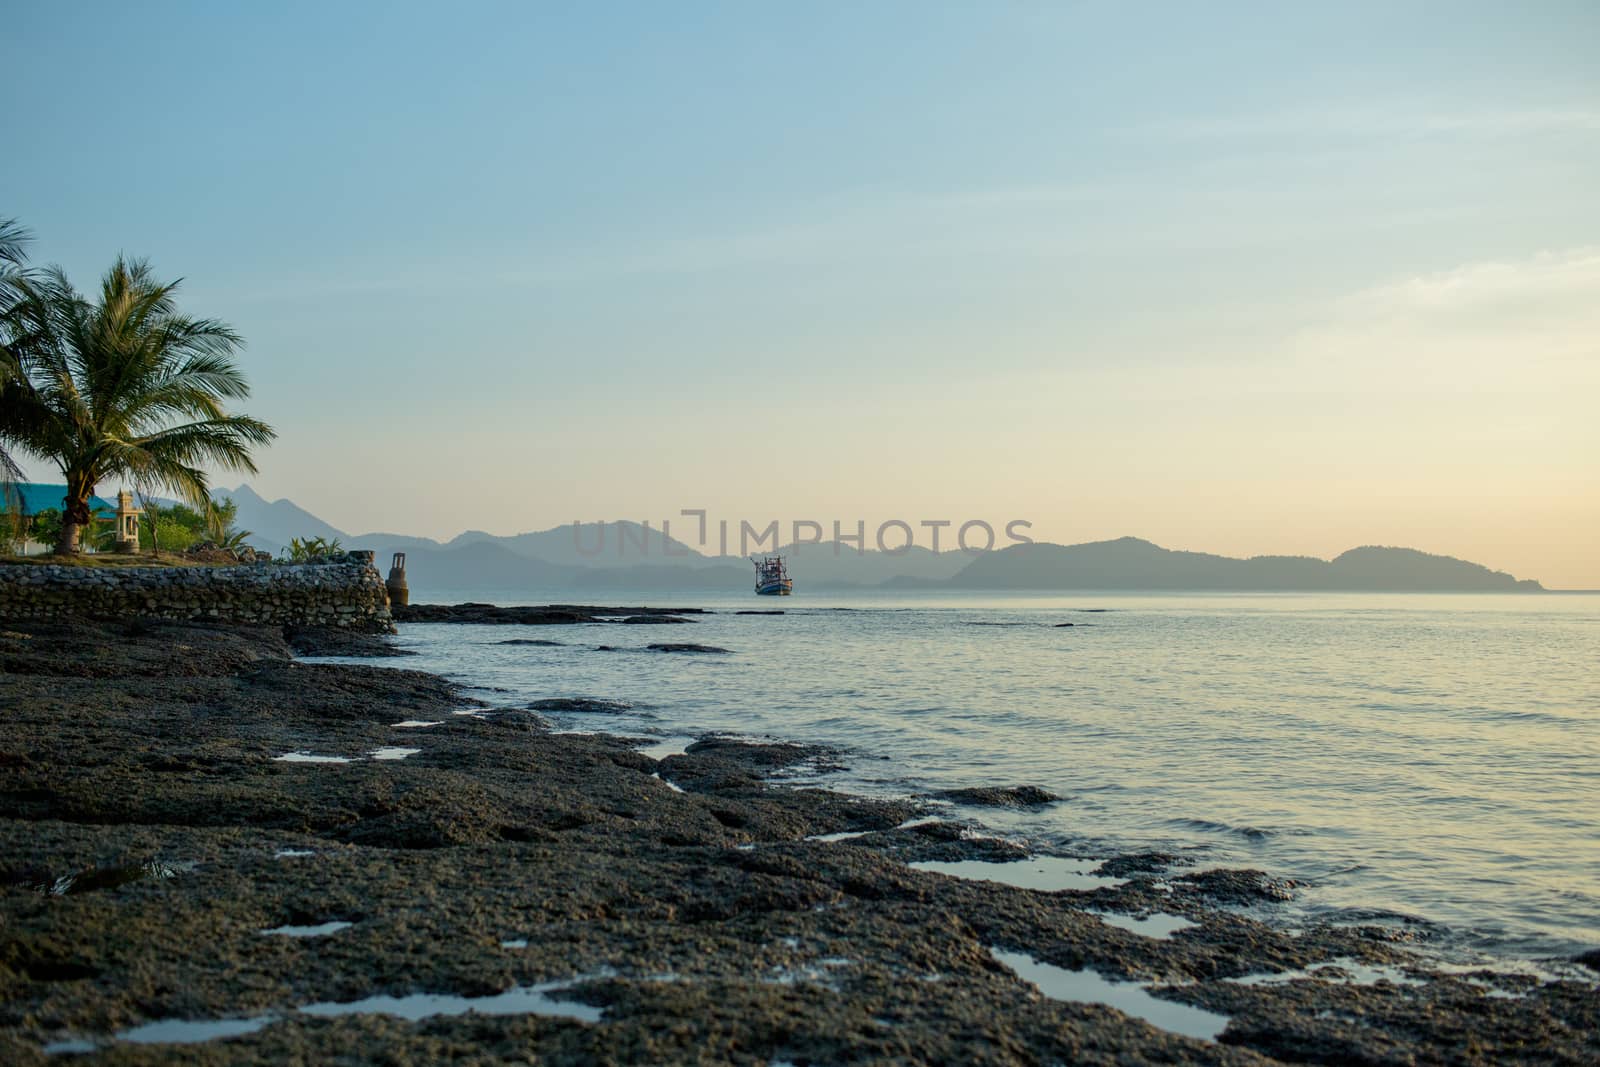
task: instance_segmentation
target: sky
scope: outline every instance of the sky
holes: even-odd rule
[[[732,521],[907,522],[1023,519],[1035,539],[1067,543],[1133,534],[1176,549],[1331,556],[1359,544],[1405,545],[1470,559],[1559,588],[1600,587],[1600,4],[1425,3],[327,4],[152,3],[8,4],[10,103],[0,116],[0,211],[35,231],[34,258],[63,265],[85,289],[123,251],[184,282],[183,307],[237,327],[254,393],[244,407],[280,432],[250,483],[267,498],[288,497],[343,529],[448,537],[472,527],[506,534],[578,520],[678,518],[689,507]]]

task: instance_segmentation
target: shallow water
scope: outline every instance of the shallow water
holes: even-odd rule
[[[1033,984],[1046,996],[1056,1000],[1103,1004],[1145,1021],[1156,1027],[1202,1040],[1214,1040],[1228,1024],[1228,1016],[1153,996],[1138,983],[1112,981],[1089,969],[1074,971],[1037,961],[1024,954],[991,949],[995,958],[1025,980]]]
[[[1197,926],[1195,922],[1182,916],[1163,913],[1155,913],[1142,917],[1106,912],[1094,912],[1103,922],[1142,936],[1158,940],[1170,939],[1177,932]]]
[[[689,737],[672,737],[650,744],[641,746],[637,749],[640,753],[652,759],[663,760],[673,755],[683,754],[687,748],[696,739]]]
[[[1301,970],[1284,972],[1252,974],[1224,980],[1243,985],[1273,985],[1308,979],[1334,982],[1353,985],[1374,985],[1382,981],[1400,985],[1421,985],[1423,980],[1406,975],[1400,967],[1378,964],[1368,964],[1345,957],[1338,957]]]
[[[488,1015],[531,1014],[567,1018],[587,1022],[599,1022],[603,1009],[574,1001],[556,999],[551,995],[574,983],[566,982],[513,988],[500,993],[472,997],[450,994],[417,993],[398,997],[381,995],[350,1002],[326,1002],[303,1005],[297,1010],[310,1015],[329,1016],[370,1013],[394,1015],[408,1020],[415,1021],[439,1015],[460,1015],[472,1012]]]
[[[1048,856],[1034,856],[1022,860],[999,862],[973,860],[953,861],[926,861],[909,864],[913,868],[968,879],[984,880],[1012,886],[1049,892],[1064,891],[1090,891],[1122,885],[1125,880],[1091,874],[1099,862]]]
[[[90,1053],[118,1042],[192,1044],[251,1034],[296,1011],[314,1016],[333,1017],[354,1014],[385,1014],[416,1021],[440,1015],[461,1015],[471,1012],[489,1015],[532,1014],[571,1019],[592,1023],[600,1020],[603,1009],[553,996],[584,980],[580,978],[568,981],[515,987],[500,993],[477,996],[425,993],[400,996],[379,995],[348,1002],[319,1002],[302,1005],[283,1014],[269,1014],[248,1018],[209,1020],[160,1019],[101,1038],[72,1037],[47,1044],[42,1051],[50,1055]],[[319,927],[282,927],[260,933],[296,936],[317,936],[332,932],[324,927],[346,928],[350,923],[332,923]],[[526,942],[507,942],[505,946],[519,945],[525,948]]]
[[[354,925],[348,921],[335,920],[313,925],[285,925],[259,931],[262,935],[308,938],[327,936],[348,928]]]
[[[783,602],[784,616],[736,616],[752,598],[635,592],[605,594],[608,602],[724,608],[671,636],[733,649],[729,657],[594,652],[594,645],[641,646],[661,638],[621,626],[498,627],[406,625],[398,643],[422,654],[386,664],[436,671],[468,684],[505,688],[473,694],[504,705],[563,696],[629,701],[632,711],[604,717],[546,712],[561,726],[678,738],[716,729],[844,746],[852,770],[822,780],[864,793],[896,795],[979,784],[1035,784],[1067,798],[1038,812],[961,810],[1000,831],[1087,856],[1150,848],[1185,850],[1202,864],[1249,865],[1310,883],[1285,918],[1402,924],[1410,917],[1445,950],[1522,957],[1565,955],[1600,943],[1600,596],[1411,595],[1056,596],[801,594]],[[559,647],[500,645],[509,635],[566,641]],[[490,597],[418,591],[419,602]],[[572,593],[520,602],[571,601]]]
[[[229,1037],[241,1036],[259,1031],[275,1020],[274,1016],[265,1015],[251,1018],[211,1020],[159,1020],[121,1031],[105,1041],[120,1041],[138,1044],[179,1044],[202,1043]],[[70,1054],[91,1053],[99,1050],[101,1042],[85,1038],[69,1038],[44,1045],[43,1051],[48,1054]]]

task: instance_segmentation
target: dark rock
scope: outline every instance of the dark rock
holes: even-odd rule
[[[1594,949],[1573,957],[1574,961],[1584,965],[1596,971],[1600,971],[1600,949]]]
[[[780,616],[785,614],[785,610],[738,610],[733,614],[740,615],[757,615]]]
[[[1031,854],[1026,845],[983,834],[974,834],[972,825],[946,821],[921,823],[910,827],[898,828],[882,836],[885,840],[884,851],[904,862],[939,861],[944,862],[973,860],[1002,863],[1023,860]]]
[[[1093,873],[1100,876],[1116,878],[1128,878],[1140,875],[1161,874],[1173,867],[1190,865],[1191,861],[1171,853],[1157,851],[1117,856],[1102,862]]]
[[[1174,888],[1191,892],[1212,902],[1230,905],[1246,905],[1266,901],[1281,902],[1293,899],[1294,891],[1301,883],[1288,879],[1275,879],[1258,870],[1243,869],[1239,870],[1215,870],[1186,875],[1171,882]]]
[[[1055,624],[1055,628],[1071,628],[1076,626],[1076,624],[1071,622],[1065,622],[1061,623]]]
[[[1038,807],[1061,800],[1059,796],[1037,787],[1027,785],[1011,787],[976,787],[946,790],[933,794],[940,798],[968,805],[992,807]]]
[[[561,625],[606,623],[619,620],[633,621],[650,617],[664,617],[706,614],[706,608],[605,607],[588,605],[500,606],[483,603],[470,602],[453,605],[414,604],[393,607],[391,613],[396,623],[434,622],[489,625]]]
[[[834,769],[844,769],[845,765],[838,760],[839,751],[824,746],[782,742],[759,742],[713,736],[695,741],[686,747],[686,753],[698,756],[715,756],[721,760],[765,772],[807,763]]]
[[[654,643],[646,646],[647,650],[659,652],[699,653],[728,654],[730,650],[723,648],[701,644],[687,643]]]
[[[482,721],[496,728],[513,730],[528,733],[551,730],[556,727],[553,722],[532,709],[498,708],[492,711],[482,713]]]
[[[542,639],[509,639],[494,643],[499,645],[518,646],[555,647],[563,646],[564,642]]]
[[[394,647],[385,636],[329,627],[285,627],[285,637],[293,651],[300,656],[335,656],[377,658],[407,656],[416,654],[411,651]]]
[[[693,620],[669,615],[631,615],[620,620],[621,624],[646,625],[681,624],[689,623]]]
[[[593,698],[548,698],[532,702],[527,706],[530,710],[544,712],[619,714],[629,710],[633,707],[631,703]]]
[[[159,678],[227,676],[256,664],[288,662],[292,654],[280,627],[234,625],[216,626],[136,618],[122,621],[73,619],[34,623],[10,622],[0,634],[0,676],[37,674],[63,677],[102,678],[150,677]]]

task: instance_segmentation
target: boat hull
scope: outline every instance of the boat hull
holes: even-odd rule
[[[770,582],[759,584],[756,588],[757,595],[770,596],[786,596],[792,594],[792,580],[786,580]]]

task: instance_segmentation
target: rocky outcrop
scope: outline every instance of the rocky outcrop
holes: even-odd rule
[[[653,643],[646,646],[646,650],[658,652],[692,653],[703,654],[728,654],[731,650],[719,647],[695,643]]]
[[[1017,808],[1039,807],[1061,800],[1059,796],[1046,790],[1029,785],[1010,787],[985,786],[946,790],[933,795],[944,799],[973,806]]]
[[[93,567],[15,564],[0,566],[0,619],[45,619],[80,617],[194,620],[286,626],[331,627],[377,633],[394,632],[387,594],[370,552],[350,552],[328,562],[301,564],[265,564],[209,567]]]
[[[575,713],[620,714],[629,710],[634,706],[626,702],[593,698],[548,698],[535,701],[528,705],[529,710],[540,711]]]
[[[705,608],[612,607],[584,605],[500,606],[484,603],[467,602],[453,605],[415,604],[394,607],[394,621],[502,625],[563,625],[587,623],[680,623],[692,621],[677,616],[708,614]]]

